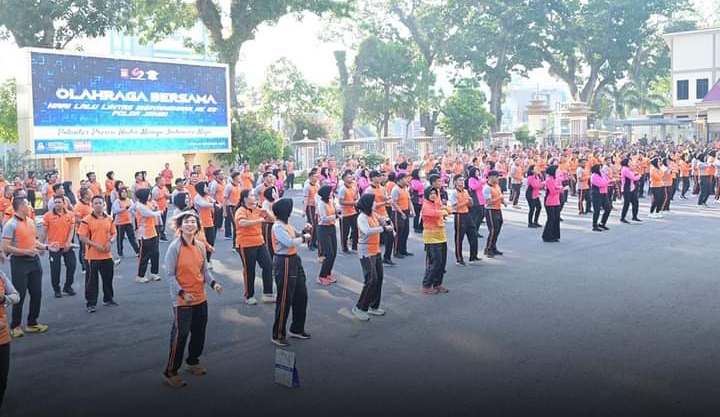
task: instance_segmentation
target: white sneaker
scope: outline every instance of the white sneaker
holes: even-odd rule
[[[366,321],[370,320],[370,318],[367,313],[357,308],[357,306],[354,306],[351,311],[355,317],[362,321]]]
[[[121,264],[122,259],[120,258],[116,259],[113,260],[114,266],[115,267],[116,267]]]
[[[267,303],[272,303],[276,302],[276,296],[273,294],[263,294],[261,298],[262,302]]]
[[[654,219],[658,218],[656,213],[650,213],[648,216],[648,218]]]
[[[150,274],[150,280],[155,281],[160,281],[161,279],[161,277],[159,275],[155,274]]]
[[[147,283],[150,281],[147,278],[143,277],[136,277],[135,282],[138,283]]]
[[[253,297],[252,297],[245,299],[245,303],[248,305],[255,305],[257,304],[257,300]]]
[[[367,314],[371,315],[380,316],[384,316],[386,311],[381,308],[374,309],[370,307],[367,313]]]
[[[664,215],[660,213],[656,213],[656,217],[657,219],[661,219],[664,218]]]

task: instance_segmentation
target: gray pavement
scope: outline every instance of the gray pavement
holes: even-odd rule
[[[301,251],[309,280],[308,341],[291,340],[300,374],[301,388],[289,389],[273,384],[274,347],[269,341],[274,305],[246,306],[242,301],[242,277],[239,257],[231,252],[229,241],[219,241],[214,263],[216,277],[225,287],[224,295],[209,294],[210,316],[203,362],[210,372],[202,378],[182,373],[189,386],[175,391],[159,378],[168,355],[171,308],[167,283],[136,284],[133,280],[138,260],[127,257],[116,270],[115,291],[120,307],[101,307],[92,315],[85,313],[83,295],[53,299],[46,258],[41,321],[51,327],[47,334],[26,336],[12,342],[11,370],[4,408],[6,415],[161,415],[197,413],[239,415],[245,412],[353,415],[449,415],[717,415],[720,411],[720,294],[717,275],[718,222],[720,205],[701,211],[690,202],[673,202],[672,213],[663,220],[647,220],[638,225],[620,225],[617,202],[606,232],[591,233],[590,217],[578,217],[572,198],[563,214],[561,243],[547,244],[540,241],[541,229],[526,228],[526,210],[505,209],[505,223],[497,245],[506,255],[464,268],[456,267],[450,250],[446,277],[447,295],[423,296],[419,291],[424,267],[421,236],[413,234],[409,249],[417,255],[386,269],[382,303],[388,314],[365,323],[353,319],[350,313],[361,287],[361,270],[357,257],[340,255],[335,269],[339,283],[325,288],[313,282],[319,269],[315,253]],[[641,218],[647,217],[649,198],[641,200]],[[81,291],[84,282],[78,275],[75,287]]]

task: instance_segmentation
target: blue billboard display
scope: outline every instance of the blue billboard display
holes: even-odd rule
[[[227,152],[230,147],[230,134],[227,67],[221,65],[107,58],[31,51],[30,56],[32,107],[32,145],[36,155],[70,155],[151,152],[175,153],[180,152]]]

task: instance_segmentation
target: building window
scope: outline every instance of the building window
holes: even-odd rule
[[[689,84],[688,80],[678,80],[677,83],[676,93],[677,100],[688,100],[689,98]]]
[[[707,95],[709,86],[709,80],[707,79],[697,79],[696,82],[696,98],[698,99],[702,99]]]

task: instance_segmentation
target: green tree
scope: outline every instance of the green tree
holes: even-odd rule
[[[299,115],[291,121],[295,129],[291,139],[295,141],[304,139],[304,130],[308,131],[307,135],[309,139],[328,138],[328,131],[327,126],[319,121],[315,117],[306,115]]]
[[[16,89],[15,80],[11,79],[6,81],[0,85],[0,142],[11,143],[15,143],[18,141],[17,118],[16,95]]]
[[[543,22],[539,20],[546,14],[546,1],[538,0],[449,0],[448,9],[448,26],[452,28],[453,35],[448,40],[448,57],[461,70],[470,69],[474,76],[485,81],[490,89],[490,112],[494,115],[493,131],[501,130],[503,91],[513,72],[527,77],[528,71],[542,66],[542,58],[538,45]]]
[[[656,23],[658,19],[668,19],[673,13],[686,9],[688,0],[658,0],[646,1],[624,0],[560,0],[552,3],[541,33],[540,50],[551,74],[566,83],[573,98],[585,102],[594,107],[596,98],[608,87],[623,79],[634,59],[639,61],[642,66],[643,57],[648,56],[643,49],[646,40],[652,38],[660,28]]]
[[[477,89],[465,86],[458,86],[452,95],[447,100],[441,111],[439,126],[443,133],[448,139],[449,144],[457,147],[470,148],[487,135],[493,122],[493,116],[485,109],[486,99],[484,93]]]
[[[293,12],[299,16],[305,11],[321,15],[328,14],[346,15],[350,9],[351,2],[346,0],[196,0],[192,4],[179,0],[171,1],[149,0],[133,0],[136,8],[144,10],[144,14],[135,16],[128,22],[127,26],[144,35],[145,40],[160,39],[175,31],[179,27],[191,27],[198,18],[209,32],[212,50],[217,54],[220,62],[228,64],[231,76],[234,76],[241,47],[247,40],[253,40],[260,25],[271,25],[277,23],[280,18]],[[231,97],[236,107],[236,94],[231,83]],[[229,6],[224,10],[223,5]]]
[[[529,130],[527,126],[524,125],[514,131],[514,135],[516,140],[522,143],[524,147],[530,147],[536,143],[536,136],[530,134]]]
[[[307,81],[293,63],[283,57],[269,66],[266,72],[266,77],[261,88],[262,113],[265,118],[270,118],[278,114],[285,123],[287,137],[294,135],[293,119],[316,113],[320,100],[319,87]]]
[[[352,77],[347,67],[346,56],[347,54],[345,50],[334,51],[334,54],[339,75],[339,85],[338,85],[342,110],[341,120],[342,124],[342,136],[343,140],[347,140],[351,139],[351,133],[353,129],[354,122],[358,112],[358,101],[360,86],[359,72],[353,70]]]
[[[358,103],[361,115],[376,128],[378,137],[388,136],[390,116],[397,115],[400,109],[407,111],[419,81],[421,70],[411,50],[404,43],[389,41],[384,41],[376,37],[369,37],[362,42],[359,48],[355,66],[362,87],[358,99]]]
[[[72,41],[83,37],[92,38],[103,36],[110,29],[118,27],[130,7],[129,1],[123,0],[0,0],[0,40],[12,38],[19,47],[39,47],[59,49],[63,49]]]
[[[245,113],[240,113],[234,110],[232,120],[231,153],[216,154],[216,158],[221,161],[228,164],[235,162],[237,158],[248,161],[251,166],[255,166],[262,161],[268,159],[280,158],[283,154],[284,142],[283,138],[277,133],[263,123],[257,114],[249,112]]]

